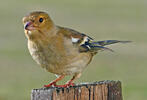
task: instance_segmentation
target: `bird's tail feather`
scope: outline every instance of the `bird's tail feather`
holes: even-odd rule
[[[108,50],[112,52],[113,52],[113,50],[106,47],[104,47],[104,46],[117,43],[128,43],[132,41],[126,41],[112,40],[105,40],[103,41],[99,41],[90,43],[89,46],[90,47],[92,51],[104,50]]]
[[[113,52],[113,50],[109,48],[101,46],[89,46],[92,48],[89,50],[94,51],[103,50],[107,50]]]
[[[103,41],[92,42],[92,44],[96,44],[102,46],[108,45],[116,43],[128,43],[132,41],[125,41],[113,40],[105,40]]]

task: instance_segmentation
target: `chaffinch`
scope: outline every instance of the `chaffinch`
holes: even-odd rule
[[[107,40],[101,41],[95,41],[90,37],[82,33],[76,31],[72,29],[59,26],[55,25],[47,13],[39,11],[34,11],[36,12],[32,12],[23,18],[23,21],[25,34],[28,40],[28,48],[30,53],[32,57],[41,67],[46,69],[49,73],[50,72],[60,76],[59,77],[47,85],[44,86],[46,87],[55,86],[60,87],[64,87],[73,86],[74,85],[73,81],[78,78],[79,78],[82,72],[91,61],[94,55],[100,50],[106,50],[113,51],[110,49],[103,46],[105,46],[110,44],[119,43],[126,43],[130,41]],[[73,75],[73,78],[64,85],[56,85],[56,82],[64,78],[67,75]]]

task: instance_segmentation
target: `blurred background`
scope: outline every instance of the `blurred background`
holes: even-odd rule
[[[29,13],[29,12],[38,10],[45,11],[50,14],[50,15],[56,24],[59,25],[72,28],[79,31],[87,34],[97,40],[115,39],[124,40],[130,40],[134,42],[127,44],[121,44],[111,45],[110,49],[111,48],[115,51],[114,53],[107,51],[101,52],[95,56],[92,62],[83,73],[80,79],[76,81],[76,83],[83,82],[91,82],[105,80],[119,80],[122,82],[122,86],[123,96],[124,100],[146,100],[147,96],[147,11],[146,13],[147,5],[147,0],[1,0],[0,7],[0,100],[30,100],[30,94],[32,89],[37,88],[41,88],[42,86],[55,78],[54,74],[49,73],[37,65],[35,61],[33,61],[28,51],[27,46],[27,40],[24,34],[22,22],[22,17]],[[68,80],[71,77],[67,77],[61,84]]]

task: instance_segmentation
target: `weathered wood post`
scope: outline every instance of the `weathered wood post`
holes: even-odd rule
[[[31,96],[31,100],[122,100],[121,83],[120,81],[112,81],[106,80],[108,81],[104,81],[89,83],[82,83],[77,85],[73,87],[65,88],[61,88],[53,87],[49,88],[33,89],[32,92]]]

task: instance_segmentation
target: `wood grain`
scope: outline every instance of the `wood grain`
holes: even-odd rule
[[[89,83],[84,83],[78,84],[75,86],[67,88],[59,88],[55,87],[45,88],[37,89],[33,89],[31,95],[31,100],[122,100],[121,81],[112,81],[106,80],[108,81],[104,81]]]

